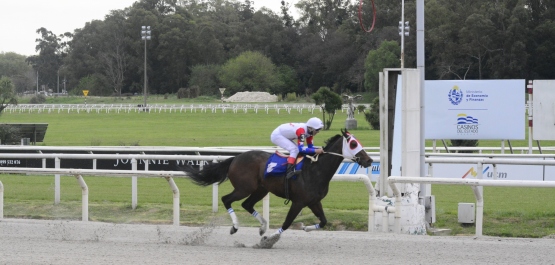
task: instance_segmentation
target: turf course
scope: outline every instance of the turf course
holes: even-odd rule
[[[318,109],[313,113],[292,111],[290,115],[286,112],[232,113],[191,112],[179,113],[85,113],[5,113],[0,116],[0,121],[7,123],[49,123],[44,145],[61,146],[220,146],[270,146],[269,135],[277,125],[287,122],[303,122],[314,116],[323,117]],[[552,189],[496,188],[486,186],[484,190],[485,210],[483,235],[530,237],[542,237],[555,233],[555,212],[553,205],[555,193]],[[131,189],[130,180],[126,178],[86,177],[90,192],[90,220],[125,223],[143,222],[171,224],[171,207],[172,195],[165,180],[139,178],[139,207],[134,210],[130,207]],[[53,205],[53,176],[0,175],[0,180],[5,186],[4,217],[80,219],[81,192],[73,177],[62,177],[62,201],[60,205]],[[330,230],[367,230],[368,194],[362,183],[332,182],[330,192],[323,202]],[[181,224],[202,225],[215,218],[223,220],[221,225],[230,225],[229,217],[221,205],[218,213],[211,213],[211,189],[196,186],[183,179],[177,179],[177,184],[181,192]],[[432,190],[436,198],[437,228],[451,228],[454,234],[474,234],[474,227],[462,226],[457,223],[457,203],[462,202],[475,202],[471,189],[466,187],[435,185]],[[370,130],[362,115],[357,114],[360,129],[351,131],[367,147],[379,147],[379,131]],[[271,228],[279,227],[289,207],[283,205],[283,199],[271,196]],[[330,129],[317,135],[316,145],[324,145],[324,140],[338,133],[344,125],[346,113],[338,112]],[[243,225],[257,225],[256,221],[236,203],[234,207]],[[318,221],[306,208],[296,221],[312,224]],[[227,181],[220,189],[220,196],[232,189]],[[498,142],[483,141],[480,146],[499,146]],[[527,141],[515,141],[512,146],[526,146]],[[257,210],[262,211],[260,203]]]

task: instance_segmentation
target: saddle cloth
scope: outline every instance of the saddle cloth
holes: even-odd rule
[[[282,154],[276,151],[275,153],[271,155],[266,164],[264,178],[272,176],[281,176],[285,175],[287,167],[287,160],[288,156]],[[295,170],[301,170],[303,163],[304,156],[302,155],[297,158],[296,163]],[[297,178],[296,174],[293,178]]]

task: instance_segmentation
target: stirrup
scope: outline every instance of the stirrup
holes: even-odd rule
[[[286,178],[289,179],[294,176],[300,174],[301,170],[296,170],[294,169],[286,173]]]

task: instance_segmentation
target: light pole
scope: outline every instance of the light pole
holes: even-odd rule
[[[60,69],[64,68],[65,66],[63,65],[59,67],[57,71],[57,89],[56,93],[59,94],[60,92],[59,93],[60,81]],[[64,83],[65,81],[65,75],[64,77]]]
[[[401,68],[404,68],[404,42],[405,36],[409,36],[409,31],[410,29],[409,22],[404,20],[404,0],[402,0],[402,15],[401,13],[402,19],[403,20],[399,21],[399,25],[398,30],[399,28],[399,34],[401,37]]]
[[[142,38],[145,42],[144,43],[144,90],[144,103],[143,107],[146,112],[147,91],[147,44],[147,40],[151,40],[151,33],[150,26],[142,26],[141,34]]]

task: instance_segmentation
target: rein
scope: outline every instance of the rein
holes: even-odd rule
[[[319,155],[312,156],[308,155],[304,156],[308,158],[313,162],[317,162],[318,160]],[[343,157],[344,158],[348,158],[342,154],[337,153],[333,152],[323,152],[326,154],[331,154],[337,156]],[[355,157],[350,160],[353,160],[351,161],[358,162],[360,158],[359,158],[355,156]]]

